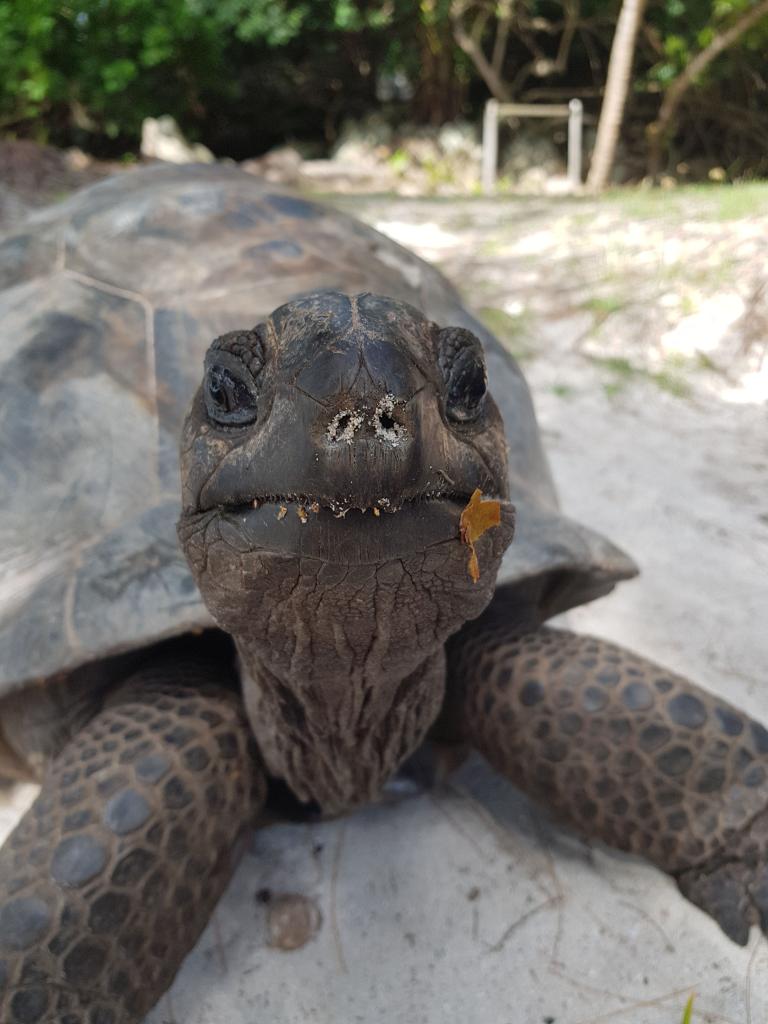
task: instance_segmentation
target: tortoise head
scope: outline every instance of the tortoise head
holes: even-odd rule
[[[319,603],[323,580],[338,591],[342,579],[350,581],[350,596],[363,577],[391,578],[394,588],[405,570],[419,596],[404,605],[411,620],[423,614],[416,599],[437,607],[434,643],[440,643],[467,619],[477,616],[490,599],[503,552],[512,537],[513,510],[508,502],[506,447],[501,416],[487,389],[482,344],[466,329],[437,327],[411,306],[370,293],[351,297],[328,291],[301,298],[277,309],[264,324],[215,339],[206,356],[204,378],[185,421],[181,454],[183,511],[179,527],[181,542],[208,607],[223,627],[238,636],[263,629],[266,612],[303,587],[309,601]],[[478,541],[480,580],[474,583],[468,570],[469,550],[460,535],[460,515],[476,489],[502,502],[501,524]]]

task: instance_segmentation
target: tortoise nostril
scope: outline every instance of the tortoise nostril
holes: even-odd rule
[[[341,411],[334,416],[327,428],[326,434],[330,441],[352,443],[356,431],[364,421],[364,416],[360,413],[350,409]]]
[[[342,443],[351,444],[357,440],[362,440],[372,432],[379,441],[384,441],[396,446],[404,441],[408,433],[405,426],[394,417],[395,401],[392,395],[387,395],[377,403],[375,408],[359,409],[347,407],[338,411],[327,425],[325,432],[326,439],[335,444]]]
[[[400,445],[406,438],[407,432],[404,426],[396,420],[393,414],[396,403],[393,395],[388,394],[378,402],[373,416],[370,421],[377,438],[396,446]]]

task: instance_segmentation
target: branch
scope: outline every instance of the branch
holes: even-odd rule
[[[579,5],[579,0],[571,0],[565,3],[566,18],[563,33],[561,37],[557,55],[554,63],[558,73],[564,73],[567,69],[568,60],[572,43],[578,26],[580,10]]]
[[[531,76],[541,79],[564,73],[567,69],[571,46],[579,25],[579,0],[566,0],[565,4],[566,18],[561,27],[562,33],[558,47],[558,53],[554,59],[547,58],[541,49],[536,49],[537,57],[521,66],[513,81],[512,88],[513,95],[517,95],[518,91],[525,79]],[[528,48],[533,50],[533,46],[529,41]],[[519,34],[523,39],[523,32]]]
[[[674,81],[666,92],[659,113],[658,121],[663,124],[667,124],[679,103],[682,95],[710,63],[764,16],[768,15],[768,0],[764,0],[746,13],[728,30],[715,36],[707,47],[698,53]]]
[[[497,26],[491,62],[491,66],[497,74],[501,73],[506,53],[508,39],[512,18],[512,11],[514,0],[501,0],[499,7],[500,13]]]
[[[549,102],[567,100],[574,97],[584,97],[589,98],[600,97],[604,96],[604,86],[577,86],[569,85],[567,86],[535,86],[525,90],[519,97],[520,102],[537,102],[543,100]],[[586,124],[587,114],[583,115]]]
[[[664,44],[660,32],[653,26],[647,23],[642,26],[641,33],[644,39],[649,43],[650,47],[659,59],[664,56]]]
[[[521,26],[518,26],[518,35],[520,39],[537,60],[543,60],[547,59],[543,49],[541,48],[532,34]]]
[[[507,102],[512,98],[509,88],[500,75],[488,61],[474,32],[468,33],[464,24],[463,17],[468,5],[464,0],[453,0],[450,10],[450,14],[454,38],[459,47],[469,56],[486,84],[493,97],[503,102]],[[473,28],[477,27],[477,22]]]
[[[659,170],[661,150],[683,96],[709,64],[734,43],[747,31],[768,14],[768,0],[763,0],[745,13],[727,30],[716,34],[710,43],[694,57],[672,83],[665,93],[657,118],[646,129],[649,142],[649,174],[655,177]]]
[[[520,27],[531,31],[545,33],[551,35],[555,35],[562,30],[562,23],[553,21],[539,16],[534,16],[529,18],[521,17],[519,20]]]

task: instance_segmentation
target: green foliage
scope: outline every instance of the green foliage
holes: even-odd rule
[[[243,157],[296,138],[323,149],[332,143],[343,121],[382,109],[392,122],[440,123],[459,114],[478,119],[488,91],[473,61],[454,39],[450,0],[0,0],[0,129],[61,144],[78,144],[98,153],[116,155],[136,148],[143,117],[170,113],[190,138],[203,140],[219,154]],[[525,27],[513,19],[498,72],[523,100],[529,87],[540,101],[551,88],[556,96],[585,93],[588,114],[597,114],[598,100],[591,100],[603,83],[621,0],[581,0],[578,30],[573,34],[565,71],[539,73],[533,68],[556,63],[568,11],[576,8],[559,0],[514,0],[515,17],[525,17]],[[697,123],[692,145],[701,153],[703,137],[727,137],[730,148],[719,161],[731,176],[763,169],[768,143],[768,116],[754,97],[755,84],[764,80],[764,55],[768,48],[768,21],[766,17],[708,67],[696,87],[709,97],[709,110]],[[701,49],[751,7],[755,0],[662,0],[648,5],[635,63],[636,87],[627,119],[652,121],[661,94]],[[489,59],[492,54],[500,6],[484,0],[466,0],[466,20]],[[387,76],[407,85],[382,103],[376,89]],[[673,159],[688,160],[691,154],[682,144]],[[626,137],[643,139],[635,124]],[[439,181],[444,170],[436,165],[433,176]]]
[[[273,48],[285,46],[303,32],[359,33],[369,29],[381,29],[391,24],[394,16],[394,5],[386,4],[361,6],[350,0],[326,0],[321,4],[307,0],[300,2],[285,0],[222,0],[218,4],[207,0],[190,0],[190,5],[201,17],[213,19],[224,32],[233,30],[240,40],[248,42],[259,40]]]
[[[410,160],[409,156],[405,150],[398,148],[392,153],[387,162],[390,167],[396,174],[403,174],[410,164]]]
[[[233,29],[237,38],[244,41],[263,40],[270,47],[282,47],[297,36],[305,23],[309,7],[307,3],[287,5],[279,0],[225,0],[213,5],[203,0],[198,0],[195,6],[203,18],[211,18],[224,31]]]
[[[691,995],[688,1000],[684,1009],[681,1024],[692,1024],[692,1015],[693,1011],[694,995]]]
[[[58,0],[0,0],[0,121],[9,126],[35,117],[44,132],[65,119],[76,129],[103,132],[109,136],[136,135],[142,118],[149,112],[180,112],[185,103],[194,104],[197,91],[213,80],[220,68],[222,53],[214,22],[196,14],[186,0],[79,0],[71,6]]]
[[[666,0],[649,8],[648,19],[659,32],[665,55],[646,70],[647,81],[655,81],[663,85],[669,84],[690,61],[693,56],[711,43],[717,32],[725,30],[754,5],[752,0],[694,0],[685,3],[680,0]],[[752,49],[765,46],[768,41],[768,24],[758,23],[740,40],[738,49]],[[716,76],[732,74],[737,58],[727,52],[712,67],[709,74]]]
[[[191,137],[202,137],[221,152],[250,155],[292,133],[329,139],[343,116],[360,116],[373,105],[377,71],[407,66],[418,77],[421,29],[430,18],[406,0],[95,0],[0,0],[0,127],[54,142],[79,142],[92,148],[112,137],[116,152],[136,143],[144,116],[172,113]]]

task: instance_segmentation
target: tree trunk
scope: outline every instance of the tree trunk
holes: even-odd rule
[[[611,51],[604,99],[600,115],[596,141],[587,182],[589,188],[598,191],[604,188],[610,177],[631,74],[636,38],[645,5],[645,0],[623,0]]]
[[[450,24],[441,19],[423,17],[417,20],[420,57],[420,72],[412,105],[417,121],[438,126],[455,119],[461,112],[464,96],[464,87],[456,72],[454,42]]]
[[[743,14],[730,28],[715,35],[710,43],[693,58],[666,90],[656,120],[647,127],[646,132],[648,143],[648,175],[655,179],[660,171],[662,151],[681,101],[686,92],[711,62],[736,41],[762,18],[768,15],[768,0],[764,0]]]

